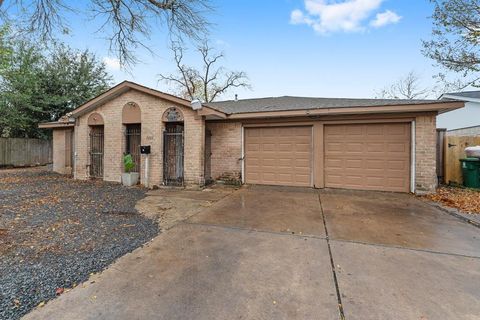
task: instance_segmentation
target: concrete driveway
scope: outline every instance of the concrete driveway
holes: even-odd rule
[[[250,187],[241,189],[160,235],[145,247],[123,257],[102,273],[91,277],[89,281],[30,313],[27,319],[276,319],[480,319],[480,229],[464,222],[409,195],[386,193],[265,187]]]

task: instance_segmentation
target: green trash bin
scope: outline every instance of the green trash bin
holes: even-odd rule
[[[480,158],[466,158],[464,159],[460,159],[461,163],[463,176],[464,186],[471,188],[480,188]]]

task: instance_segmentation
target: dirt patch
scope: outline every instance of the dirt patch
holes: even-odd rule
[[[462,188],[454,187],[441,187],[437,189],[437,194],[426,195],[422,197],[432,201],[437,202],[443,205],[451,208],[455,208],[464,213],[473,214],[480,214],[480,190]]]

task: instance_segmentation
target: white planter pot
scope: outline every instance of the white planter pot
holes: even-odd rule
[[[133,186],[137,184],[139,180],[139,173],[131,172],[129,173],[123,173],[122,176],[122,184],[125,186]]]

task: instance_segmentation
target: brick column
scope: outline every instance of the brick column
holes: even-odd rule
[[[429,115],[416,116],[415,126],[416,124],[415,133],[416,160],[415,167],[415,185],[416,193],[420,194],[436,192],[435,191],[437,185],[436,166],[436,114]]]

